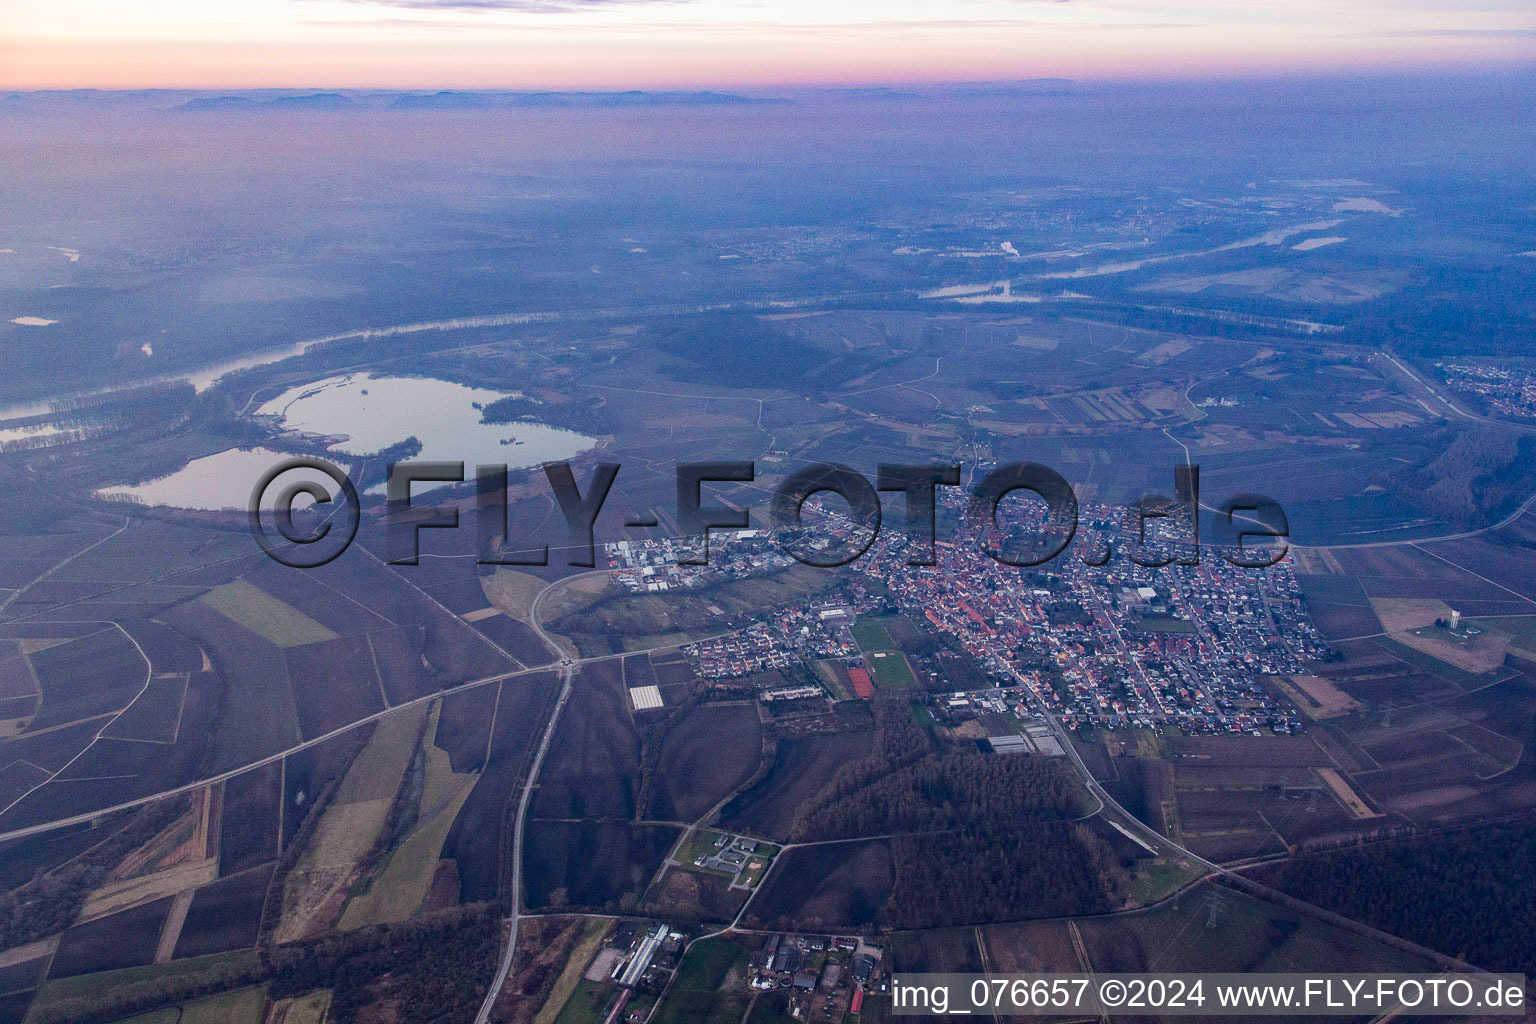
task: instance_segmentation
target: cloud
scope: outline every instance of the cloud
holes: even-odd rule
[[[1436,29],[1387,31],[1381,35],[1405,37],[1460,37],[1483,38],[1529,38],[1536,37],[1536,29],[1526,28],[1438,28]]]
[[[686,3],[692,0],[354,0],[354,2],[376,6],[427,11],[509,11],[539,13],[563,13],[576,11],[629,6]]]

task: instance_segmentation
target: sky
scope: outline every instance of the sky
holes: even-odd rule
[[[0,0],[0,88],[456,88],[561,89],[773,87],[1011,80],[1041,77],[1100,79],[1255,76],[1416,69],[1536,66],[1536,0],[135,0]]]

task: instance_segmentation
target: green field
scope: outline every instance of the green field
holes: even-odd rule
[[[882,620],[878,618],[870,618],[857,621],[851,628],[851,632],[860,649],[865,652],[882,651],[894,652],[899,650],[886,628]]]
[[[1147,904],[1156,902],[1204,874],[1204,870],[1192,862],[1183,860],[1168,863],[1167,861],[1139,862],[1127,888],[1127,895],[1136,904]]]
[[[916,685],[916,681],[904,656],[898,652],[875,651],[867,656],[866,663],[869,667],[876,685],[883,689],[906,689]]]
[[[339,923],[343,929],[408,920],[426,899],[449,831],[474,786],[477,775],[452,773],[449,755],[434,744],[440,705],[435,705],[422,746],[425,754],[425,776],[419,800],[417,823],[413,832],[391,852],[385,864],[373,879],[367,892],[349,901]]]
[[[325,1024],[332,996],[330,990],[320,990],[298,997],[277,1001],[274,1005],[271,1018],[272,1024]]]
[[[601,1024],[604,1011],[612,996],[613,985],[608,982],[594,982],[581,978],[555,1018],[555,1024]]]
[[[180,1017],[180,1009],[173,1007],[167,1007],[131,1017],[115,1022],[115,1024],[178,1024]]]
[[[1132,626],[1133,630],[1139,632],[1192,633],[1196,630],[1193,623],[1187,620],[1168,617],[1148,617],[1138,619]]]
[[[685,835],[673,854],[673,858],[686,865],[691,865],[696,858],[707,852],[713,852],[716,848],[715,844],[721,832],[699,829]]]
[[[585,1020],[595,989],[609,987],[607,982],[594,983],[585,981],[583,975],[586,968],[601,947],[610,927],[610,922],[600,919],[586,919],[581,924],[582,934],[568,956],[566,964],[552,987],[544,1005],[534,1019],[534,1024],[554,1024],[571,1019],[568,1014],[579,1014],[578,1019]],[[573,1006],[574,997],[582,994],[586,995],[586,1002]],[[599,1015],[602,1008],[602,1003],[590,1008],[590,1014]],[[586,986],[584,994],[581,986]]]
[[[265,990],[261,987],[248,987],[207,997],[185,1004],[182,1008],[181,1024],[262,1024],[265,1007]]]
[[[1483,617],[1462,619],[1465,624],[1473,625],[1488,631],[1499,633],[1509,637],[1511,646],[1527,652],[1536,652],[1536,616]]]
[[[748,1002],[743,969],[750,954],[749,947],[731,939],[717,938],[697,942],[688,950],[666,999],[655,1017],[656,1024],[739,1024]],[[728,975],[734,974],[741,985],[722,992]]]
[[[1183,971],[1188,970],[1253,972],[1313,970],[1379,972],[1428,970],[1428,961],[1308,917],[1297,916],[1262,901],[1205,882],[1174,899],[1142,913],[1079,920],[1077,924],[1094,963],[1115,963],[1115,970]],[[1169,936],[1180,936],[1179,942],[1169,942]]]
[[[322,624],[242,579],[216,587],[202,596],[201,600],[216,611],[280,647],[290,647],[336,639],[337,635]]]
[[[255,949],[211,955],[166,964],[135,967],[46,981],[40,989],[31,1011],[33,1016],[77,1002],[84,1008],[98,1007],[117,996],[130,997],[149,991],[161,992],[169,989],[187,991],[201,986],[216,987],[225,979],[249,976],[260,968],[260,955]]]
[[[916,680],[895,636],[916,637],[916,627],[901,615],[891,615],[860,619],[850,628],[854,639],[866,656],[865,661],[877,686],[883,689],[906,689],[916,685]]]

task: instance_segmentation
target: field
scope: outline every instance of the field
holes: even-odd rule
[[[864,662],[878,687],[885,689],[903,689],[916,685],[920,677],[928,689],[964,688],[969,676],[964,665],[958,664],[965,658],[947,649],[923,627],[902,614],[860,618],[850,629],[864,656]]]
[[[249,948],[256,944],[263,907],[268,896],[268,884],[272,875],[272,865],[263,865],[238,874],[225,876],[197,890],[187,911],[174,952],[175,959],[180,959]]]
[[[916,932],[912,931],[896,932],[887,937],[884,948],[895,970],[910,972],[979,973],[983,970],[977,939],[982,929],[938,929]]]
[[[594,818],[633,819],[640,767],[639,737],[627,707],[620,660],[616,658],[583,666],[562,716],[539,778],[539,789],[531,807],[534,817],[557,819]]]
[[[611,927],[611,923],[600,919],[582,919],[581,924],[581,934],[574,947],[566,956],[564,968],[554,983],[543,1009],[537,1019],[540,1024],[556,1017],[566,1018],[566,1007],[570,1000],[576,998],[578,985],[582,980],[583,971],[602,944]],[[584,1005],[579,1001],[574,1008],[579,1009]]]
[[[528,624],[500,614],[475,619],[472,626],[526,667],[534,667],[550,663],[557,657]]]
[[[559,677],[552,672],[503,681],[499,686],[499,696],[492,725],[489,758],[449,832],[441,856],[455,860],[464,903],[496,899],[501,886],[503,822],[510,807],[515,807],[525,764],[537,739],[559,686]]]
[[[174,744],[178,738],[185,698],[189,683],[189,676],[183,672],[171,675],[154,677],[147,685],[144,690],[103,732],[103,737],[130,738],[145,742]]]
[[[501,683],[475,688],[446,696],[441,700],[436,726],[435,743],[448,754],[453,771],[460,773],[470,773],[480,770],[484,765],[488,750],[492,723],[495,716]]]
[[[474,775],[453,773],[449,755],[434,743],[440,723],[440,708],[434,706],[422,746],[424,765],[420,791],[416,798],[414,831],[399,840],[379,872],[369,882],[369,890],[350,899],[339,923],[342,929],[407,920],[418,911],[426,899],[438,869],[441,852],[449,831],[477,781]]]
[[[1319,676],[1292,676],[1283,678],[1282,687],[1300,710],[1308,717],[1317,720],[1339,717],[1352,713],[1361,707],[1360,703],[1349,696],[1328,680]]]
[[[571,988],[569,996],[560,1005],[559,1012],[550,1018],[553,1024],[602,1024],[604,1017],[603,1012],[613,998],[615,986],[608,982],[594,982],[580,977],[578,972],[578,979]]]
[[[823,789],[842,765],[871,751],[872,732],[850,732],[779,739],[773,766],[767,776],[727,804],[721,815],[721,825],[733,829],[780,840],[788,837],[797,812]]]
[[[849,668],[842,660],[817,660],[813,666],[817,676],[835,700],[850,700],[859,697],[867,697],[872,695],[872,687],[864,686],[870,692],[856,692],[858,687],[850,676]],[[869,683],[865,678],[864,683]]]
[[[885,622],[899,617],[892,616],[883,621],[879,618],[860,618],[850,629],[861,650],[867,653],[875,651],[900,651],[885,627]]]
[[[771,873],[749,905],[743,923],[761,922],[760,927],[819,930],[862,930],[881,922],[895,880],[890,843],[880,838],[793,848],[781,853]]]
[[[870,668],[877,686],[883,689],[905,689],[916,685],[916,681],[904,655],[895,652],[878,651],[868,654],[866,661]]]
[[[1504,617],[1465,618],[1464,622],[1483,629],[1499,633],[1509,638],[1509,652],[1536,662],[1536,615],[1515,615]]]
[[[514,1024],[551,1024],[563,1008],[553,997],[554,989],[572,967],[573,951],[586,934],[588,919],[568,916],[525,918],[520,926],[519,945],[508,980],[494,1009],[495,1018]],[[581,976],[579,966],[575,968],[578,980]]]
[[[268,1015],[266,1024],[324,1024],[331,1000],[331,993],[326,989],[303,996],[275,1001]]]
[[[756,706],[744,705],[704,705],[688,712],[668,728],[655,770],[648,819],[673,821],[694,821],[750,778],[759,766],[762,737]]]
[[[1234,861],[1283,851],[1287,845],[1337,836],[1380,824],[1377,820],[1355,825],[1380,815],[1362,801],[1324,742],[1326,734],[1319,731],[1310,738],[1232,736],[1178,737],[1169,743],[1168,761],[1144,760],[1138,763],[1145,777],[1154,768],[1172,771],[1172,791],[1165,786],[1148,799],[1147,811],[1155,822],[1200,854],[1216,861]]]
[[[186,1003],[181,1008],[181,1024],[262,1024],[265,1007],[264,989],[257,987],[248,987],[227,992]]]
[[[327,931],[341,915],[350,888],[356,879],[359,863],[379,839],[389,817],[393,800],[414,754],[427,714],[426,708],[415,708],[385,717],[375,724],[373,734],[344,776],[330,806],[326,807],[310,842],[287,877],[284,891],[271,897],[283,899],[281,920],[275,934],[281,942]]]
[[[40,988],[32,1010],[34,1016],[46,1010],[54,1013],[57,1019],[70,1019],[56,1015],[75,1007],[92,1010],[109,997],[141,990],[144,986],[174,979],[177,983],[192,986],[203,985],[216,989],[223,978],[254,970],[260,962],[255,950],[235,953],[181,960],[168,964],[127,968],[96,975],[51,979]]]
[[[281,764],[274,763],[237,775],[225,783],[219,837],[219,869],[221,877],[230,875],[276,858],[281,795]]]
[[[292,692],[281,649],[255,633],[232,622],[201,602],[188,602],[167,611],[165,619],[182,632],[195,637],[208,654],[213,668],[226,685],[225,707],[239,711],[223,714],[216,737],[213,767],[217,770],[236,768],[295,744],[302,738]]]
[[[1293,971],[1397,971],[1428,970],[1430,965],[1412,955],[1207,882],[1158,907],[1137,914],[1075,921],[1089,960],[1088,969],[1098,972],[1191,970],[1233,972]]]
[[[149,665],[121,630],[112,628],[32,653],[29,657],[42,694],[42,700],[28,728],[34,731],[77,721],[125,708],[149,679]]]
[[[375,666],[375,654],[367,636],[348,636],[310,644],[288,646],[284,653],[301,733],[306,738],[322,736],[384,709],[385,699]]]
[[[642,910],[669,920],[730,923],[734,919],[748,895],[744,890],[731,888],[731,878],[719,873],[670,866],[647,892]]]
[[[297,646],[337,639],[337,635],[325,626],[246,581],[239,579],[209,590],[201,599],[209,607],[279,647]]]
[[[155,943],[147,940],[152,936],[157,938],[171,908],[172,897],[165,898],[75,926],[64,933],[49,969],[49,978],[60,978],[151,964],[155,953]]]
[[[635,905],[680,834],[676,827],[609,821],[534,821],[527,826],[524,862],[526,900],[530,909],[555,910],[586,907],[616,911]]]
[[[528,622],[533,601],[547,585],[546,581],[530,574],[506,567],[496,567],[491,575],[479,578],[486,599],[506,615],[524,622]]]
[[[722,938],[697,941],[688,950],[665,1000],[656,1013],[655,1024],[739,1024],[748,1003],[744,970],[751,949],[740,941]]]

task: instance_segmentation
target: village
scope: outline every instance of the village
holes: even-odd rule
[[[1120,557],[1096,566],[1071,553],[1030,569],[1005,565],[966,537],[935,544],[936,566],[910,565],[904,540],[882,536],[852,567],[868,585],[862,601],[812,599],[763,612],[742,630],[683,646],[703,679],[753,679],[765,704],[869,698],[877,688],[914,689],[936,722],[953,727],[980,718],[987,728],[956,733],[961,737],[1005,739],[992,749],[1055,751],[1046,725],[1042,744],[1029,739],[1029,709],[1046,709],[1069,729],[1174,728],[1188,734],[1235,732],[1289,734],[1303,729],[1303,720],[1270,678],[1302,673],[1306,663],[1330,658],[1330,651],[1308,618],[1293,573],[1285,562],[1266,568],[1240,567],[1212,554],[1153,567]],[[779,571],[790,561],[768,530],[713,535],[709,567],[678,564],[682,545],[669,541],[609,545],[606,552],[617,583],[631,589],[689,587]],[[1123,518],[1124,509],[1084,506],[1082,519],[1100,529]],[[854,525],[833,514],[825,527],[835,540],[852,534]]]

